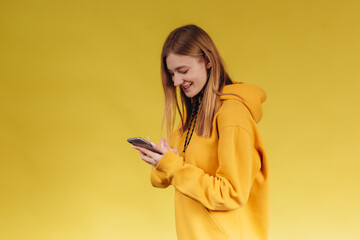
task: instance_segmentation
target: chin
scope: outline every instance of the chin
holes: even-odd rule
[[[198,94],[196,93],[192,93],[194,92],[188,93],[184,92],[185,94],[188,98],[192,98]]]
[[[191,91],[187,92],[183,91],[186,97],[191,98],[196,97],[194,96],[199,95],[197,94],[201,91]]]

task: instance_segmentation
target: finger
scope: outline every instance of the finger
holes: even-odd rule
[[[148,151],[147,149],[136,146],[133,146],[131,147],[139,151],[140,155],[142,160],[155,167],[157,163],[149,153],[153,153],[152,151]],[[156,154],[155,152],[154,154]],[[146,152],[148,153],[145,153]]]
[[[155,160],[149,156],[148,156],[145,154],[141,152],[140,153],[141,159],[148,163],[152,165],[155,164]]]
[[[158,151],[163,155],[169,150],[169,148],[165,148],[158,145],[156,145],[155,144],[154,149]]]
[[[156,163],[155,160],[145,154],[141,152],[140,151],[141,158],[142,160],[153,166],[155,166]]]
[[[157,146],[157,144],[151,141],[149,137],[147,137],[148,141],[153,147]]]
[[[170,148],[169,144],[167,142],[163,137],[162,140],[165,148]]]
[[[148,140],[153,147],[155,149],[164,155],[168,149],[165,149],[159,145],[153,142],[151,142],[151,140],[148,136],[147,138]]]
[[[143,148],[136,146],[131,146],[131,148],[132,148],[139,151],[141,154],[143,152]],[[144,152],[144,154],[145,154],[145,153]]]
[[[160,140],[160,145],[163,149],[164,145],[164,139],[162,137]]]
[[[145,148],[140,147],[138,146],[133,147],[143,153],[152,158],[155,158],[157,154],[158,155],[160,155],[152,151]],[[155,146],[154,148],[156,149]]]

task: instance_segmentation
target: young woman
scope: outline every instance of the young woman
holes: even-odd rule
[[[169,144],[162,138],[159,144],[151,143],[161,154],[156,153],[140,147],[135,147],[140,153],[142,160],[152,165],[151,182],[154,187],[165,188],[171,185],[175,188],[175,207],[176,227],[178,239],[185,240],[230,239],[262,240],[268,238],[268,164],[263,144],[257,126],[262,116],[262,104],[267,96],[262,89],[254,85],[233,82],[227,73],[222,60],[212,40],[204,30],[194,25],[187,25],[176,29],[170,33],[164,44],[161,57],[161,73],[165,99],[165,107],[164,118],[168,132],[172,133]],[[180,116],[181,126],[172,132],[176,114]],[[180,91],[180,101],[176,96]]]

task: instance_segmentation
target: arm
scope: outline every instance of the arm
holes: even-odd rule
[[[159,188],[167,188],[170,184],[168,180],[167,181],[167,176],[165,173],[158,170],[154,167],[152,167],[150,179],[152,186]],[[178,155],[177,149],[173,148],[170,147],[164,139],[160,139],[161,143],[159,143],[167,148],[172,150]],[[172,134],[170,142],[171,146],[173,146],[173,144],[174,134]],[[149,139],[148,139],[149,141],[151,140]]]
[[[169,186],[170,184],[167,179],[167,178],[166,174],[160,171],[153,167],[152,167],[150,179],[152,186],[159,188],[165,188]]]
[[[229,210],[238,208],[242,206],[247,202],[254,179],[260,168],[260,159],[252,143],[252,138],[248,132],[239,126],[230,126],[220,129],[219,134],[218,156],[219,166],[214,176],[207,174],[201,169],[191,164],[184,163],[182,158],[169,150],[160,161],[156,168],[166,174],[168,182],[174,186],[177,190],[201,203],[207,208],[213,210]]]

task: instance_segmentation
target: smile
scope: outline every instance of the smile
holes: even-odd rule
[[[188,89],[192,84],[190,84],[182,86],[182,88],[184,91]]]

